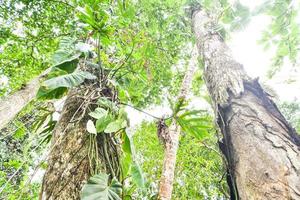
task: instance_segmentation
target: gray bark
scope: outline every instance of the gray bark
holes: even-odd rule
[[[14,119],[14,118],[28,103],[34,99],[39,88],[40,87],[39,82],[50,70],[51,69],[48,69],[39,76],[31,81],[22,89],[5,98],[0,101],[0,130],[5,127],[7,123]]]
[[[170,200],[172,195],[174,177],[176,162],[176,156],[177,152],[180,133],[181,129],[174,118],[170,127],[164,130],[163,137],[164,142],[165,146],[165,151],[163,168],[160,183],[158,195],[158,199],[163,200]],[[190,62],[187,70],[184,77],[181,87],[180,92],[177,98],[177,101],[185,101],[187,97],[190,88],[197,63],[197,52],[196,48],[194,48]]]
[[[99,80],[87,81],[80,86],[71,90],[68,95],[60,118],[56,126],[53,131],[52,142],[47,162],[48,166],[45,174],[43,178],[42,188],[40,194],[40,199],[44,200],[75,200],[80,199],[80,194],[83,186],[91,175],[101,172],[110,174],[120,178],[119,157],[119,148],[112,135],[103,133],[96,136],[87,132],[86,127],[87,120],[92,118],[87,114],[96,108],[97,104],[97,100],[100,96],[104,96],[115,101],[116,95],[112,89],[106,86],[102,82],[102,88]],[[82,61],[81,70],[86,66]],[[97,74],[97,71],[91,73]]]
[[[257,200],[262,199],[300,199],[300,141],[299,137],[293,128],[289,125],[267,93],[261,87],[257,80],[253,80],[249,78],[243,69],[242,65],[233,60],[230,51],[219,34],[213,31],[214,24],[209,16],[203,11],[197,11],[192,14],[193,30],[197,39],[198,48],[205,65],[204,74],[205,81],[213,102],[218,125],[223,136],[220,147],[226,158],[229,172],[229,180],[231,188],[231,195],[232,199],[253,199]]]
[[[40,199],[65,199],[63,200],[72,199],[79,199],[81,189],[84,183],[88,178],[90,174],[90,169],[88,156],[88,134],[86,131],[86,120],[71,122],[74,115],[83,101],[75,97],[75,91],[70,93],[65,103],[61,117],[53,133],[52,144],[48,160],[48,166],[45,175],[44,175]]]

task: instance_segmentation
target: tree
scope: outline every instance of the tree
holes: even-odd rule
[[[182,38],[178,37],[170,46],[157,42],[150,42],[155,38],[162,35],[168,37],[171,33],[163,34],[159,31],[151,33],[144,33],[144,25],[145,16],[140,15],[141,20],[134,19],[135,4],[127,4],[123,5],[118,2],[92,2],[84,3],[85,7],[80,7],[77,14],[80,21],[86,25],[86,38],[92,37],[95,42],[95,51],[79,52],[74,49],[78,41],[71,38],[62,40],[58,50],[53,56],[55,63],[53,72],[49,75],[49,79],[44,82],[38,93],[38,97],[43,99],[54,98],[59,98],[65,94],[68,88],[73,88],[69,93],[60,119],[53,132],[53,137],[48,162],[48,167],[44,177],[40,199],[78,199],[81,191],[84,199],[90,196],[89,186],[83,187],[85,181],[92,177],[92,181],[100,173],[106,173],[109,181],[112,185],[115,179],[123,183],[130,176],[137,187],[143,187],[142,176],[139,167],[132,157],[132,144],[128,145],[129,137],[124,130],[128,125],[127,120],[123,119],[119,111],[109,123],[100,115],[95,124],[90,118],[96,115],[86,112],[99,109],[103,114],[103,107],[97,107],[99,98],[107,98],[110,103],[116,105],[109,111],[114,112],[121,105],[135,104],[138,108],[158,100],[162,92],[159,88],[163,84],[167,86],[171,75],[169,66],[176,61],[176,51],[173,46],[182,42]],[[90,125],[92,134],[101,134],[94,137],[87,135]],[[145,11],[147,17],[148,12],[153,13],[152,6]],[[164,50],[158,51],[153,51],[158,47]],[[114,141],[117,137],[120,144]],[[132,29],[128,30],[128,26],[133,26]],[[90,159],[91,154],[95,157]],[[124,191],[122,197],[126,191],[123,186]],[[116,50],[111,50],[112,46]],[[167,51],[172,48],[172,52]],[[120,149],[122,145],[122,154]]]
[[[233,60],[229,50],[220,34],[213,29],[216,25],[208,14],[203,10],[195,10],[192,15],[193,30],[195,34],[199,51],[205,65],[204,74],[204,78],[211,97],[214,103],[214,107],[216,118],[216,122],[223,136],[223,138],[219,145],[226,158],[229,173],[228,177],[231,194],[231,199],[300,199],[299,177],[300,163],[300,141],[299,137],[295,131],[288,123],[280,112],[275,104],[260,85],[257,79],[252,80],[244,71],[242,65]]]
[[[158,134],[163,142],[165,149],[165,153],[163,166],[162,175],[160,181],[159,191],[158,194],[158,198],[162,200],[170,200],[172,195],[173,184],[176,162],[176,156],[178,148],[179,138],[181,132],[180,125],[177,121],[175,115],[172,121],[170,127],[165,127],[164,121],[159,122],[158,129]],[[197,54],[195,48],[192,53],[190,62],[184,76],[179,94],[177,98],[178,104],[183,104],[186,99],[190,89],[194,73],[196,69],[196,63]],[[176,116],[180,110],[175,111]]]
[[[38,90],[39,86],[39,81],[47,74],[49,70],[47,70],[39,76],[28,83],[25,88],[23,88],[20,90],[0,101],[0,129],[4,128],[7,123],[13,119],[26,105],[34,99]]]

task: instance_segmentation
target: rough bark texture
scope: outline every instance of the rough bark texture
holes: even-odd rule
[[[97,99],[104,96],[114,101],[117,95],[102,82],[101,85],[99,80],[87,81],[82,85],[70,91],[64,105],[63,111],[57,124],[53,131],[52,142],[48,159],[48,167],[44,176],[42,187],[40,194],[40,199],[44,200],[75,200],[80,199],[80,194],[82,187],[90,176],[94,173],[102,172],[114,175],[118,178],[120,177],[119,160],[119,149],[112,135],[108,134],[99,134],[97,137],[87,132],[86,127],[87,120],[92,118],[87,114],[95,108]],[[80,68],[84,69],[84,64],[82,61]],[[90,72],[96,74],[98,72]]]
[[[177,152],[180,133],[180,128],[177,124],[174,118],[170,127],[163,130],[163,137],[165,148],[164,162],[163,166],[162,175],[160,181],[159,191],[158,195],[159,195],[158,199],[163,200],[170,200],[171,198],[173,186],[175,168],[176,164],[176,156]],[[193,76],[197,63],[197,52],[196,47],[193,51],[191,59],[186,73],[183,80],[179,96],[178,97],[178,101],[184,101],[186,98],[191,85]]]
[[[0,101],[0,130],[5,127],[5,125],[13,119],[30,101],[34,99],[39,88],[39,81],[50,71],[48,70],[44,72],[38,77],[29,82],[24,88],[5,98]]]
[[[88,155],[88,134],[86,131],[86,125],[85,120],[78,122],[77,121],[70,123],[74,114],[81,104],[83,102],[74,96],[75,90],[69,94],[69,95],[65,103],[61,117],[53,133],[52,144],[48,161],[48,167],[43,179],[43,184],[41,194],[41,199],[79,199],[79,193],[81,190],[83,182],[87,180],[90,172],[90,170]]]
[[[244,71],[242,65],[233,60],[230,51],[218,33],[213,31],[214,24],[208,15],[203,11],[197,11],[193,13],[193,29],[197,39],[198,48],[205,64],[204,76],[208,90],[213,100],[217,119],[217,123],[223,135],[223,139],[219,145],[226,158],[230,177],[231,199],[251,199],[255,200],[266,199],[276,199],[280,200],[289,199],[300,199],[300,141],[299,137],[293,128],[291,128],[274,103],[260,85],[257,80],[251,80]]]

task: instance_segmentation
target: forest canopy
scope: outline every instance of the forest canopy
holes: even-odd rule
[[[0,0],[0,199],[101,199],[105,200],[154,199],[300,199],[299,177],[300,171],[300,95],[299,49],[300,45],[300,2],[291,0],[269,0],[252,2],[232,0]]]

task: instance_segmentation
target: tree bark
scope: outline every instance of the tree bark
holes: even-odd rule
[[[117,97],[113,90],[105,85],[104,80],[100,85],[100,80],[87,81],[82,85],[75,88],[70,91],[65,102],[63,110],[59,120],[54,128],[52,138],[52,142],[47,162],[48,166],[45,173],[40,194],[40,199],[44,200],[75,200],[80,199],[80,194],[83,186],[91,175],[101,172],[113,175],[117,178],[120,178],[119,159],[119,148],[117,143],[111,134],[102,134],[94,135],[87,132],[86,127],[88,119],[93,119],[87,114],[96,108],[98,98],[102,96],[115,101]],[[84,62],[79,68],[84,68]],[[98,71],[90,73],[98,74]],[[91,68],[86,68],[85,71]]]
[[[71,122],[74,118],[73,116],[79,117],[75,114],[77,110],[84,101],[80,100],[75,96],[76,90],[71,91],[66,100],[62,114],[59,121],[54,130],[53,133],[52,143],[48,160],[48,166],[45,175],[44,175],[40,199],[53,200],[60,199],[64,200],[71,199],[79,199],[81,189],[84,183],[89,178],[90,170],[88,155],[88,134],[86,131],[86,120]]]
[[[173,119],[170,127],[164,130],[163,137],[165,148],[164,162],[163,166],[162,175],[160,181],[159,191],[158,195],[158,199],[163,200],[170,200],[172,195],[174,177],[176,162],[176,156],[177,152],[180,133],[180,128],[175,119]],[[177,100],[182,102],[185,101],[189,90],[191,86],[192,80],[195,70],[197,63],[197,52],[196,47],[193,51],[191,59],[187,70],[182,83],[180,92]]]
[[[202,10],[194,12],[192,16],[193,30],[196,36],[198,49],[205,65],[204,74],[204,78],[208,89],[214,104],[214,108],[217,120],[216,121],[224,138],[220,143],[220,148],[226,157],[229,174],[229,179],[232,199],[254,199],[252,200],[269,199],[281,200],[288,199],[300,199],[300,141],[299,137],[295,131],[288,123],[282,115],[272,100],[259,84],[257,79],[253,80],[249,78],[243,69],[242,65],[233,60],[230,51],[219,34],[213,30],[214,25],[210,17]]]
[[[6,124],[13,120],[16,115],[31,101],[35,98],[37,92],[40,86],[39,83],[42,78],[50,71],[50,67],[49,69],[45,71],[39,76],[28,83],[24,88],[5,98],[0,101],[0,130],[5,127]]]

